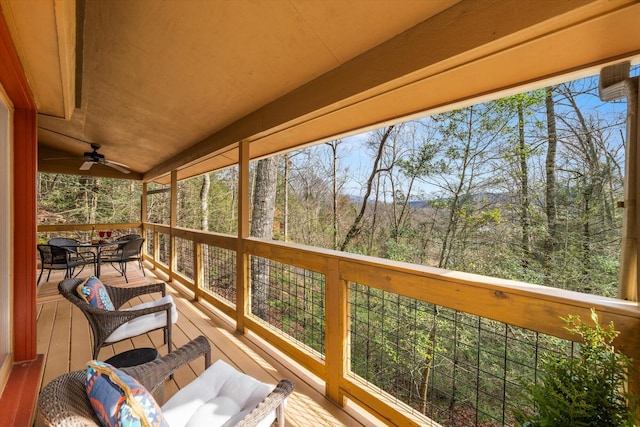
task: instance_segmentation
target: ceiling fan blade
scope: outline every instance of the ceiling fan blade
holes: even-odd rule
[[[79,158],[75,157],[57,157],[53,158],[43,158],[42,160],[48,161],[53,160],[76,160]]]
[[[86,161],[80,166],[79,170],[89,170],[94,163],[89,161]]]
[[[130,172],[127,168],[127,166],[116,162],[110,161],[106,160],[108,161],[105,161],[105,165],[113,168],[119,171],[124,174],[129,174]]]
[[[128,165],[118,162],[110,160],[106,160],[106,163],[109,163],[117,165],[121,167],[126,168],[128,169],[129,167]]]

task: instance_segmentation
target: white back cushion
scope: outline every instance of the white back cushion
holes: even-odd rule
[[[166,311],[149,314],[133,319],[117,328],[104,342],[110,343],[137,336],[151,330],[162,327],[166,325]],[[167,295],[156,300],[139,304],[124,310],[133,310],[140,309],[162,305],[168,303],[172,303],[171,318],[172,323],[176,322],[178,317],[178,313],[171,295]]]
[[[222,360],[218,360],[193,381],[179,391],[162,406],[163,415],[171,427],[226,426],[231,426],[237,423],[273,390],[274,386],[268,385],[240,372]],[[259,425],[269,426],[275,418],[275,411]]]

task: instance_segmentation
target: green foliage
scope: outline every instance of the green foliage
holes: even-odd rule
[[[134,222],[140,220],[141,187],[139,183],[129,180],[43,173],[38,173],[38,207],[39,223],[44,224],[59,223],[76,224]]]
[[[636,410],[637,396],[630,395],[626,388],[630,372],[633,368],[631,360],[615,350],[612,342],[618,334],[611,322],[607,328],[600,325],[597,314],[592,310],[593,325],[584,324],[578,316],[569,316],[566,320],[568,331],[581,337],[584,341],[578,358],[573,358],[548,354],[544,360],[540,377],[540,382],[532,384],[524,382],[526,392],[524,404],[517,416],[523,427],[529,427],[628,426],[635,426],[638,421]]]

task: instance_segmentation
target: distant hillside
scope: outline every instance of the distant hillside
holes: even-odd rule
[[[492,203],[498,203],[506,201],[509,197],[507,193],[498,193],[500,194],[486,192],[488,193],[480,193],[473,196],[472,197],[474,201],[479,201],[486,200]],[[432,202],[440,203],[447,200],[444,198],[435,198],[437,199],[425,200],[412,200],[409,202],[409,206],[414,209],[421,209],[428,208],[432,207]],[[354,203],[361,204],[363,199],[362,196],[353,195],[349,195],[348,198]]]

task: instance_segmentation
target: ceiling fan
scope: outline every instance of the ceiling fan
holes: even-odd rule
[[[83,156],[84,162],[79,169],[82,170],[88,170],[95,164],[102,164],[113,168],[125,174],[129,174],[130,172],[127,165],[105,159],[105,156],[101,154],[97,151],[100,147],[100,145],[94,143],[90,143],[92,151],[88,152],[84,152]]]
[[[82,158],[84,161],[79,169],[85,171],[90,169],[95,164],[101,164],[115,169],[124,174],[130,174],[129,166],[118,162],[107,160],[103,154],[97,153],[100,146],[99,144],[87,141],[50,129],[40,127],[39,129],[57,134],[67,138],[91,145],[92,151],[84,152]],[[63,157],[61,158],[49,158],[43,160],[59,160],[76,159],[78,158]]]

